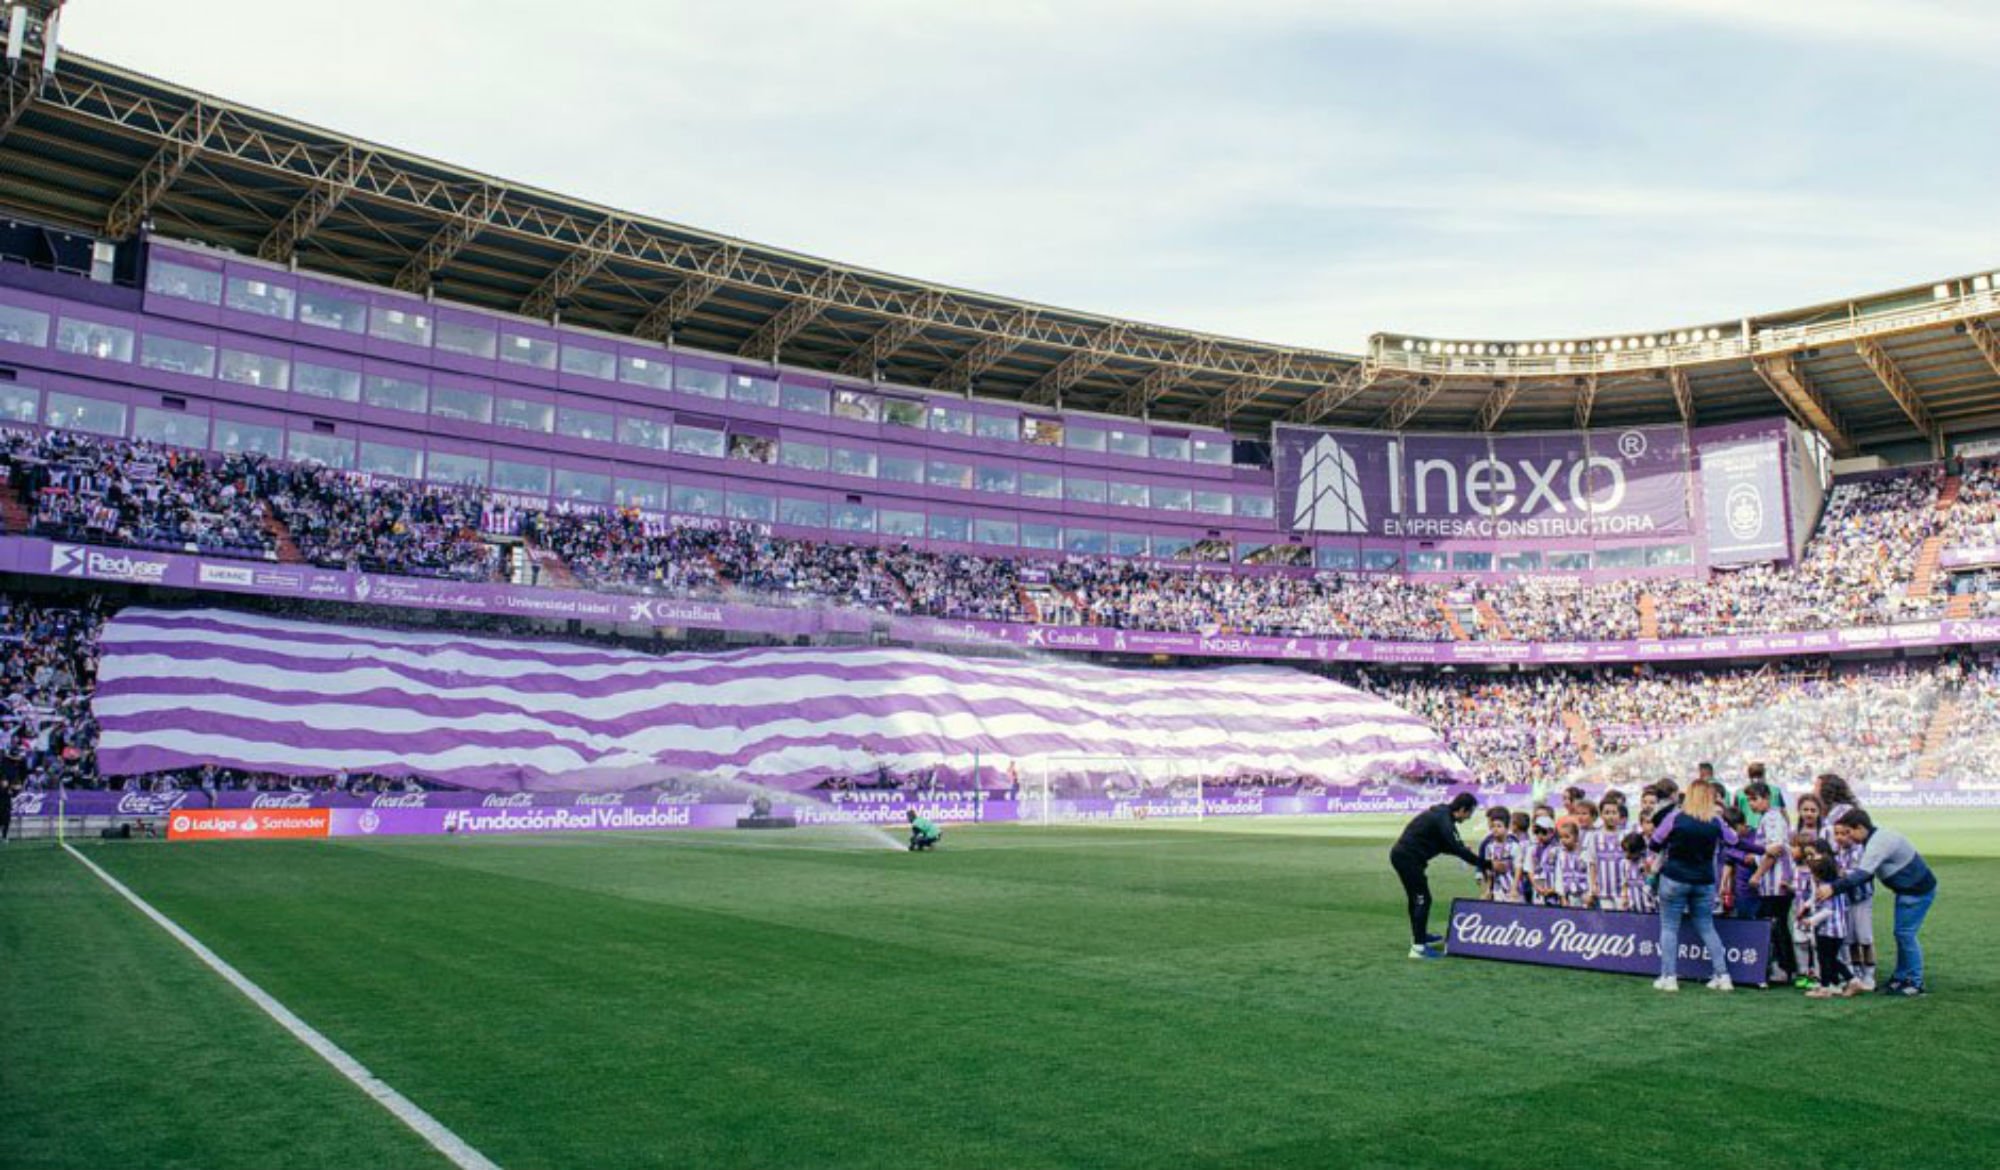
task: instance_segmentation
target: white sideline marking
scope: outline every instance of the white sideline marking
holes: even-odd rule
[[[65,841],[64,849],[249,999],[286,1030],[463,1170],[501,1170],[494,1163],[434,1118],[379,1078],[224,960]]]

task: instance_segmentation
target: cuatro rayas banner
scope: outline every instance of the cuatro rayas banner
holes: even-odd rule
[[[1658,977],[1660,973],[1660,917],[1656,914],[1585,910],[1518,903],[1458,899],[1453,902],[1447,938],[1448,952],[1452,957],[1487,959]],[[1733,982],[1748,986],[1764,986],[1770,957],[1770,921],[1716,918],[1715,922]],[[1707,979],[1712,971],[1706,948],[1696,936],[1691,921],[1682,922],[1677,969],[1679,977]]]

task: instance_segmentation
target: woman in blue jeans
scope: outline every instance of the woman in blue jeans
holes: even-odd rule
[[[1661,818],[1652,836],[1652,845],[1665,853],[1659,882],[1661,974],[1653,986],[1662,991],[1678,991],[1677,962],[1682,916],[1692,915],[1697,935],[1708,949],[1714,977],[1706,985],[1716,991],[1729,991],[1734,988],[1728,972],[1726,952],[1713,922],[1716,893],[1716,852],[1722,844],[1736,845],[1738,836],[1720,817],[1720,790],[1713,782],[1699,780],[1690,786],[1679,807]]]

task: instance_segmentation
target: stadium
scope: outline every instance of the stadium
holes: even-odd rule
[[[0,139],[0,919],[0,1166],[628,1166],[1987,1165],[2000,1142],[1983,1090],[1994,1044],[2000,724],[2000,270],[1985,267],[1795,309],[1567,335],[1371,333],[1353,354],[1240,339],[899,276],[610,207],[311,124],[77,52],[61,38],[63,3],[8,3]]]

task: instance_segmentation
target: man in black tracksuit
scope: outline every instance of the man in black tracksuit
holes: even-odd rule
[[[1432,898],[1425,871],[1430,860],[1442,853],[1451,853],[1483,872],[1490,868],[1489,864],[1466,847],[1459,836],[1457,826],[1470,818],[1477,807],[1477,799],[1469,793],[1461,793],[1448,804],[1434,805],[1411,820],[1390,852],[1391,863],[1406,892],[1413,943],[1411,958],[1438,958],[1441,954],[1430,945],[1442,939],[1428,933],[1428,920]]]

